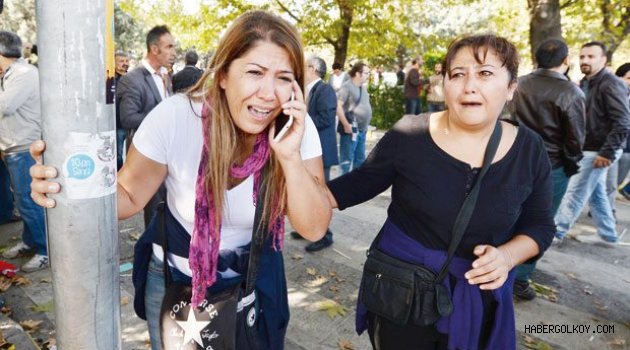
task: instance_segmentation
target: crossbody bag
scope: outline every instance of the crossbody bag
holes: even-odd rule
[[[421,326],[426,326],[436,323],[441,317],[450,315],[453,309],[451,297],[442,282],[448,273],[448,269],[472,215],[479,193],[482,180],[489,168],[496,152],[501,136],[501,123],[497,122],[485,151],[483,166],[471,191],[464,201],[455,221],[448,250],[447,258],[438,274],[425,266],[409,263],[393,257],[381,251],[377,247],[382,233],[378,234],[368,251],[360,289],[360,302],[371,312],[400,325],[411,324]]]
[[[232,350],[254,350],[259,349],[257,329],[258,313],[255,286],[259,265],[260,257],[267,232],[267,225],[262,221],[264,190],[261,189],[256,207],[246,278],[242,281],[217,293],[207,293],[200,307],[191,307],[192,285],[173,281],[167,261],[167,249],[166,229],[164,217],[164,203],[161,203],[158,213],[160,220],[159,236],[164,252],[163,259],[164,263],[165,293],[160,312],[160,331],[163,349],[168,350],[174,349],[181,350],[213,349]]]

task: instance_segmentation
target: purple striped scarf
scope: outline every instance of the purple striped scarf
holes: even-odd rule
[[[204,300],[206,289],[214,284],[217,278],[217,270],[220,240],[221,222],[216,226],[214,213],[216,208],[212,195],[212,188],[206,188],[206,170],[209,158],[207,150],[210,132],[210,121],[211,115],[208,101],[203,103],[202,114],[203,133],[204,141],[196,184],[196,191],[194,227],[189,252],[189,265],[192,271],[192,305],[199,305]],[[244,179],[254,174],[253,202],[256,206],[261,183],[262,171],[270,156],[270,148],[267,133],[262,131],[256,138],[253,152],[241,166],[233,164],[230,170],[231,177],[239,179]],[[272,218],[269,222],[269,232],[273,237],[273,249],[283,249],[284,225],[284,214],[278,210],[275,204],[272,213]]]

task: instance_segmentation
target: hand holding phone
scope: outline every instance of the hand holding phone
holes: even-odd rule
[[[282,139],[289,129],[293,123],[293,115],[287,115],[282,112],[276,117],[275,122],[275,135],[273,141],[278,143]],[[292,90],[290,101],[295,101],[295,94]]]

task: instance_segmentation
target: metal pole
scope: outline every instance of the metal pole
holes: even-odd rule
[[[58,347],[62,349],[121,350],[120,329],[120,294],[116,194],[116,166],[114,105],[107,87],[113,78],[113,0],[75,0],[53,1],[36,1],[40,81],[44,140],[48,143],[44,162],[58,169],[62,192],[54,197],[58,207],[47,211],[47,226],[50,262],[52,270]]]

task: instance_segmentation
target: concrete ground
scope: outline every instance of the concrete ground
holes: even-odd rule
[[[562,247],[552,247],[541,260],[533,277],[541,294],[531,302],[515,301],[518,349],[630,349],[630,233],[625,233],[621,244],[614,246],[604,243],[597,238],[591,218],[583,214]],[[371,349],[367,335],[357,336],[354,330],[354,311],[365,252],[384,221],[390,197],[387,191],[367,203],[342,211],[335,211],[330,229],[334,232],[334,244],[329,248],[314,254],[306,253],[303,249],[307,242],[286,237],[284,252],[291,316],[285,348],[289,350],[348,349]],[[10,309],[9,317],[0,318],[0,330],[6,335],[8,328],[20,329],[17,323],[31,320],[42,321],[30,334],[43,350],[51,347],[50,339],[55,339],[51,276],[49,269],[24,275],[31,284],[13,285],[3,294]],[[133,245],[142,230],[142,216],[138,215],[119,224],[121,267],[122,341],[124,350],[148,349],[148,336],[145,323],[134,315],[132,306],[133,294],[131,275],[125,264],[132,261]],[[0,225],[0,246],[6,247],[18,241],[22,223]],[[618,231],[622,232],[630,229],[630,201],[617,200]],[[532,325],[560,326],[557,333],[533,333]],[[15,349],[36,349],[27,339]],[[19,264],[25,262],[24,258],[12,261]],[[5,327],[3,320],[11,323]]]

